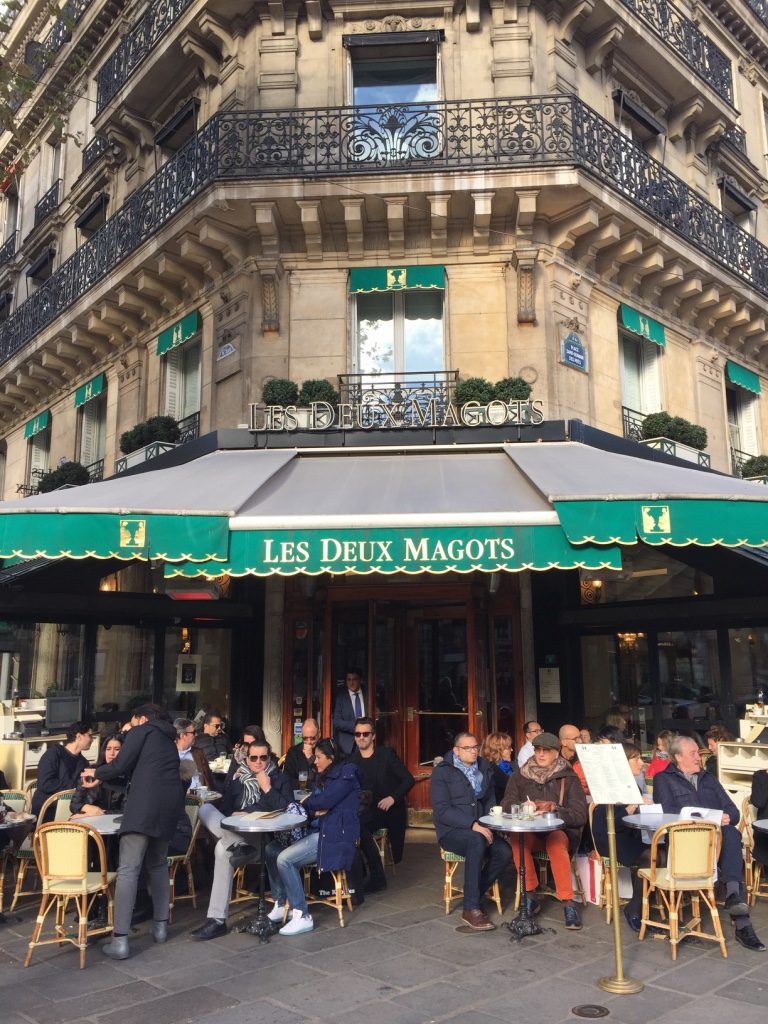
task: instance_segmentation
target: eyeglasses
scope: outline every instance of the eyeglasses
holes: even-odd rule
[[[193,729],[194,730],[189,730],[185,731],[182,735],[187,736],[194,736],[195,734],[195,730]]]
[[[479,744],[472,745],[467,745],[458,747],[459,750],[466,751],[477,751],[479,748]]]
[[[537,735],[543,733],[543,729],[539,728],[540,729],[532,729],[526,730],[526,735]]]
[[[270,755],[267,754],[263,755],[249,755],[247,759],[249,761],[255,762],[262,761],[268,761]]]
[[[363,731],[359,732],[356,731],[353,735],[357,738],[364,737],[369,737],[373,735],[372,731],[362,732]]]
[[[222,723],[219,723],[214,725],[214,728],[218,730],[221,730],[223,727]]]
[[[317,735],[311,736],[306,736],[302,735],[301,739],[305,742],[316,742],[318,738]]]

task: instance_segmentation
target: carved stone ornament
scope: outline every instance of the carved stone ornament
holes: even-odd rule
[[[438,19],[425,19],[421,17],[405,18],[398,15],[390,15],[379,20],[369,19],[358,22],[351,22],[345,25],[345,31],[351,34],[378,33],[395,33],[439,28]]]
[[[534,324],[537,322],[535,305],[535,268],[538,250],[528,250],[524,251],[518,250],[513,256],[513,264],[517,269],[518,323],[530,323]]]
[[[262,333],[277,333],[280,329],[279,307],[278,274],[276,270],[260,270],[262,298]]]

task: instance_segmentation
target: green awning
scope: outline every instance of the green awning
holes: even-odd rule
[[[199,310],[196,310],[159,334],[157,341],[157,355],[163,355],[172,349],[179,346],[194,336],[200,331],[202,322]]]
[[[725,366],[727,379],[733,384],[746,390],[758,395],[761,393],[761,385],[759,376],[752,371],[734,362],[727,360]]]
[[[163,559],[167,561],[205,561],[228,556],[228,518],[221,516],[211,516],[103,514],[84,512],[66,513],[33,512],[28,514],[0,515],[0,558],[115,558],[127,560]]]
[[[45,410],[26,423],[24,429],[24,438],[29,439],[48,428],[51,418],[50,410]]]
[[[350,270],[350,293],[390,291],[408,289],[445,289],[445,268],[441,264],[432,266],[398,266],[378,268],[354,268]]]
[[[106,381],[105,373],[101,373],[75,391],[75,409],[79,408],[94,398],[102,394]]]
[[[231,532],[229,560],[224,563],[183,564],[166,567],[166,576],[245,576],[341,574],[431,574],[533,570],[566,569],[621,569],[621,553],[617,546],[570,545],[559,526],[524,526],[520,527],[459,527],[298,530],[258,530]]]
[[[665,347],[665,330],[663,325],[657,321],[624,304],[620,304],[620,317],[622,325],[627,329],[653,342],[661,347]]]

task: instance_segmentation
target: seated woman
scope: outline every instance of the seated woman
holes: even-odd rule
[[[315,766],[318,774],[314,790],[302,805],[310,820],[310,834],[285,848],[275,839],[266,848],[266,863],[274,905],[268,916],[274,922],[283,920],[286,898],[291,911],[288,922],[280,929],[280,935],[294,935],[313,930],[313,921],[308,911],[300,869],[303,865],[316,864],[319,871],[350,870],[355,858],[360,831],[359,814],[361,786],[357,766],[344,762],[344,755],[331,739],[321,739],[315,747]]]
[[[118,813],[122,810],[127,788],[127,779],[122,778],[107,782],[95,781],[85,784],[81,778],[70,804],[72,818],[110,813]],[[107,739],[100,751],[97,766],[114,762],[122,747],[122,739],[120,734]]]
[[[504,795],[509,778],[517,766],[512,754],[512,740],[509,734],[501,732],[493,732],[488,735],[484,741],[479,755],[486,759],[493,768],[493,778],[495,793],[494,799],[496,804],[500,804]]]
[[[648,866],[650,862],[650,846],[644,843],[641,832],[628,827],[622,820],[624,816],[636,813],[640,803],[652,803],[651,799],[642,793],[638,786],[638,803],[626,806],[616,805],[615,812],[616,847],[617,862],[621,865],[635,869],[639,866]],[[632,931],[639,932],[642,895],[642,881],[633,869],[632,874],[632,897],[623,909],[624,916]],[[596,849],[602,857],[609,857],[606,805],[597,805],[593,813],[592,830]],[[642,756],[640,751],[633,743],[624,743],[623,748],[635,779],[642,770]]]
[[[503,810],[509,813],[511,805],[534,801],[537,813],[552,812],[565,823],[563,828],[542,834],[526,833],[524,843],[528,911],[537,914],[541,906],[533,894],[538,886],[538,877],[531,854],[545,849],[550,861],[558,898],[564,903],[565,927],[570,930],[580,930],[582,926],[578,910],[573,901],[571,859],[578,847],[583,826],[587,823],[588,814],[586,798],[579,779],[560,753],[560,739],[549,733],[541,733],[533,739],[534,755],[517,772],[510,776],[502,803]],[[519,871],[519,843],[512,842],[512,852]]]
[[[665,770],[670,765],[669,745],[676,734],[670,730],[662,730],[657,735],[654,755],[649,765],[646,773],[649,778],[653,778],[657,774]]]
[[[715,724],[707,730],[705,737],[709,754],[705,764],[705,770],[717,777],[718,775],[718,746],[720,742],[734,742],[735,736],[723,726],[719,724]]]

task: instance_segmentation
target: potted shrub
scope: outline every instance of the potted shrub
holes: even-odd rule
[[[274,378],[264,383],[262,395],[264,405],[285,406],[293,406],[297,404],[299,392],[297,384],[289,379],[283,378]]]
[[[131,430],[124,432],[120,439],[120,451],[127,455],[139,450],[154,442],[162,442],[176,445],[180,437],[180,432],[177,421],[173,417],[167,416],[155,416],[134,426]]]
[[[750,458],[746,460],[741,469],[741,476],[745,479],[756,479],[765,482],[768,480],[768,455],[761,454]]]
[[[681,417],[674,417],[663,411],[645,416],[641,430],[643,443],[682,459],[706,466],[710,463],[709,456],[702,453],[708,442],[706,429]]]
[[[341,399],[337,389],[326,379],[311,379],[303,382],[298,396],[299,414],[298,418],[301,426],[326,427],[331,426]],[[313,403],[325,403],[330,407],[331,411],[321,408],[316,410],[316,422],[311,421],[312,412],[311,407]]]
[[[63,486],[78,486],[89,482],[90,477],[87,469],[80,462],[72,461],[67,461],[57,468],[44,473],[40,479],[38,490],[42,493],[46,493]]]
[[[511,401],[527,401],[530,396],[532,389],[531,385],[521,377],[507,377],[497,382],[494,388],[494,397],[498,400],[507,403]]]
[[[486,379],[481,377],[469,377],[457,383],[454,394],[454,403],[458,410],[463,422],[472,425],[486,422],[485,411],[483,407],[487,406],[495,397],[494,385]],[[462,412],[462,408],[468,405],[470,406]]]

